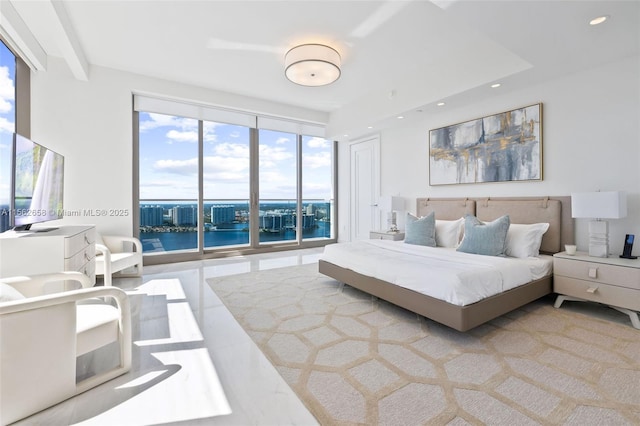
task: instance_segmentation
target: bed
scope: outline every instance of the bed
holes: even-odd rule
[[[380,272],[360,273],[361,265],[355,265],[358,256],[349,256],[349,249],[355,249],[355,243],[338,243],[329,250],[325,247],[325,253],[319,261],[319,272],[346,284],[457,330],[464,332],[513,310],[552,292],[552,272],[551,268],[531,281],[513,284],[507,289],[486,297],[480,296],[476,302],[449,300],[441,295],[431,296],[412,289],[410,284],[390,282],[384,279],[384,268],[378,268]],[[417,216],[426,216],[433,211],[437,219],[453,221],[469,214],[476,216],[480,221],[489,222],[508,214],[511,224],[549,223],[549,229],[544,233],[540,246],[541,258],[559,252],[564,245],[573,243],[573,222],[570,209],[570,197],[527,197],[501,198],[467,198],[463,199],[417,198]],[[411,246],[402,242],[387,241],[378,243],[366,242],[366,255],[373,259],[385,257],[387,263],[401,263],[403,246]],[[344,250],[341,255],[326,253],[337,249]],[[491,256],[470,255],[486,259]],[[424,270],[418,280],[423,279]],[[381,246],[378,254],[376,245]],[[450,250],[437,248],[431,250]]]

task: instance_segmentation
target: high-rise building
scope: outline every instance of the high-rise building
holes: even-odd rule
[[[163,207],[158,205],[154,206],[150,205],[144,205],[140,207],[140,226],[159,226],[163,225],[164,221],[163,216],[164,211]]]
[[[175,226],[196,226],[197,222],[197,206],[176,206],[171,209],[172,215],[172,221]]]
[[[211,225],[228,224],[233,223],[235,219],[235,207],[232,205],[213,205],[211,208]]]

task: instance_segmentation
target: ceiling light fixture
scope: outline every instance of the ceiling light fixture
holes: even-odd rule
[[[608,19],[608,16],[604,15],[603,15],[590,20],[589,24],[593,26],[600,24],[604,22]]]
[[[494,83],[496,84],[492,84],[491,87],[492,88],[497,88],[501,86],[501,84],[499,83]]]
[[[445,102],[441,102],[437,103],[437,106],[444,106],[445,104]]]
[[[321,86],[329,84],[337,80],[341,76],[340,63],[341,59],[339,53],[329,46],[318,44],[304,44],[290,49],[285,55],[285,74],[288,79],[294,83],[305,86]]]

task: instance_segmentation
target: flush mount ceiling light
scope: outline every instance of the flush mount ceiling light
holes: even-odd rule
[[[293,48],[288,51],[285,56],[285,73],[287,78],[294,83],[305,86],[321,86],[329,84],[335,81],[339,78],[341,73],[340,66],[340,56],[338,52],[329,46],[318,44],[305,44]]]
[[[604,22],[608,19],[608,17],[607,15],[603,15],[590,20],[589,24],[593,26],[598,25]]]

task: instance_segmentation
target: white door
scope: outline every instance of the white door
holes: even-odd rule
[[[369,238],[369,232],[378,228],[377,224],[379,223],[377,203],[380,191],[380,163],[379,159],[380,145],[379,137],[375,136],[355,142],[350,145],[350,168],[351,172],[350,187],[350,235],[352,241]]]

